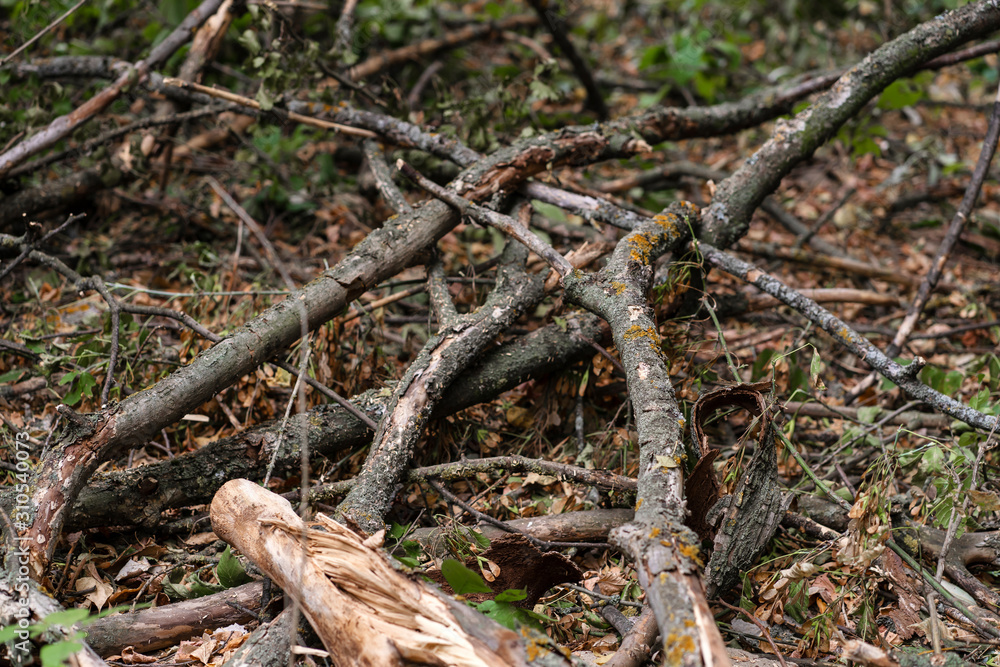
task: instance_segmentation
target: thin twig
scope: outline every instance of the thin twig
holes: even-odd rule
[[[989,121],[987,132],[977,163],[962,200],[938,249],[930,269],[919,286],[917,294],[886,353],[891,358],[899,354],[912,332],[934,288],[938,283],[952,251],[960,236],[970,216],[981,191],[1000,138],[1000,88],[998,88]],[[848,402],[855,399],[875,382],[874,372],[852,388],[848,395]]]
[[[450,502],[457,505],[480,521],[490,524],[506,532],[519,534],[525,537],[528,541],[541,550],[552,550],[564,548],[583,548],[610,549],[611,545],[604,543],[564,542],[540,540],[502,521],[477,510],[466,503],[436,482],[428,480],[428,484],[432,486],[436,491]]]
[[[79,2],[50,23],[44,28],[23,44],[8,55],[0,59],[0,66],[2,66],[26,49],[57,26],[81,7],[88,0],[80,0]]]
[[[775,644],[771,635],[768,629],[755,615],[744,609],[732,605],[718,598],[717,602],[732,611],[741,613],[745,616],[760,629],[761,633],[768,642],[777,658],[783,667],[788,667],[787,663],[778,648]]]
[[[255,100],[224,90],[213,88],[171,77],[165,77],[162,85],[170,86],[199,93],[226,100],[256,110],[260,110],[260,104]],[[303,115],[295,112],[276,109],[276,111],[286,114],[289,120],[324,129],[336,131],[344,134],[372,138],[379,137],[376,133],[366,130]]]
[[[804,297],[775,278],[754,266],[705,243],[699,243],[698,247],[707,261],[730,274],[740,278],[777,298],[823,329],[839,343],[867,363],[913,398],[927,403],[952,417],[984,431],[990,431],[996,427],[999,418],[974,409],[929,387],[918,380],[917,375],[926,363],[924,359],[916,356],[909,366],[904,367],[884,354],[865,338],[853,330],[850,326],[810,299]]]
[[[439,199],[479,222],[494,227],[515,239],[544,259],[564,278],[574,270],[573,264],[517,221],[510,217],[485,208],[471,202],[456,193],[437,185],[422,175],[400,158],[396,163],[398,168],[417,185]]]

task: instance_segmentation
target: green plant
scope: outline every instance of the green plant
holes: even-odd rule
[[[512,603],[526,599],[526,591],[522,589],[509,589],[495,595],[493,599],[477,603],[468,602],[474,608],[507,628],[514,630],[523,625],[527,625],[541,631],[541,622],[549,620],[544,616],[522,608],[515,607]],[[465,595],[473,593],[493,593],[479,574],[454,559],[446,559],[441,565],[441,573],[457,595]]]
[[[57,627],[66,628],[77,627],[74,631],[64,631],[63,638],[44,645],[40,648],[39,657],[43,667],[61,667],[74,655],[83,648],[82,640],[87,636],[83,628],[105,616],[125,610],[128,606],[119,606],[104,611],[99,614],[92,614],[86,609],[68,609],[50,614],[36,624],[28,624],[26,619],[0,629],[0,643],[14,642],[10,649],[27,655],[30,650],[29,640],[47,633],[53,638],[58,635],[53,632]]]
[[[246,583],[251,580],[245,569],[238,559],[232,553],[228,544],[214,570],[217,584],[206,582],[199,576],[199,570],[186,576],[183,570],[177,569],[170,573],[163,582],[164,590],[170,597],[184,599],[193,599],[232,588]]]

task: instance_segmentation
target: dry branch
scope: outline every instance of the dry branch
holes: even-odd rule
[[[236,623],[246,623],[256,620],[255,612],[259,609],[263,587],[262,582],[255,582],[192,600],[187,600],[133,612],[120,613],[102,618],[87,626],[87,644],[103,657],[122,652],[125,647],[132,647],[135,651],[145,652],[175,645],[180,641],[214,629]]]
[[[639,435],[639,469],[636,513],[633,522],[613,532],[612,539],[634,560],[641,583],[657,619],[663,639],[665,658],[672,665],[729,665],[721,636],[708,607],[700,575],[698,538],[685,525],[683,466],[682,462],[684,419],[680,412],[666,367],[659,334],[646,298],[652,276],[651,263],[666,252],[677,247],[697,220],[694,207],[685,203],[674,206],[638,228],[619,243],[606,268],[590,277],[576,271],[564,279],[567,298],[602,316],[611,326],[613,337],[628,378],[628,386]]]
[[[421,579],[408,577],[394,568],[378,550],[344,527],[320,515],[318,525],[308,529],[285,500],[245,480],[232,480],[221,489],[212,503],[213,530],[236,547],[298,602],[335,662],[341,665],[410,665],[414,664],[495,666],[537,664],[569,664],[563,655],[546,650],[534,637],[529,653],[519,634],[506,629],[441,594]]]
[[[339,512],[370,534],[379,530],[396,494],[396,486],[403,479],[410,460],[446,387],[450,385],[476,357],[526,311],[538,303],[544,295],[542,277],[528,275],[523,269],[528,251],[518,243],[509,243],[503,254],[499,278],[493,291],[481,307],[468,315],[458,316],[427,342],[394,391],[389,412],[380,424],[371,448],[355,485],[338,508]]]
[[[886,352],[889,357],[897,356],[911,335],[933,290],[937,286],[951,253],[970,217],[981,190],[997,147],[997,143],[1000,138],[1000,90],[998,90],[992,107],[986,136],[977,163],[962,200],[935,255],[930,269],[921,282],[916,295]],[[874,372],[852,388],[850,398],[856,398],[875,382]]]
[[[94,477],[82,491],[71,516],[69,525],[74,529],[111,525],[139,525],[153,528],[162,521],[162,513],[170,509],[208,503],[221,485],[230,479],[243,478],[258,479],[262,473],[261,462],[269,459],[277,438],[275,422],[261,424],[233,436],[216,440],[197,450],[164,461],[122,471],[103,472]],[[529,379],[555,372],[576,361],[592,356],[591,340],[604,340],[599,318],[588,314],[569,321],[578,323],[578,334],[567,336],[557,325],[550,325],[498,347],[469,368],[446,391],[433,416],[438,418],[493,398]],[[339,406],[325,405],[292,417],[289,427],[295,432],[305,427],[311,455],[331,457],[369,443],[373,433],[363,422]],[[376,391],[351,399],[374,419],[380,419],[386,412],[389,400]],[[300,465],[301,453],[296,445],[284,449],[275,468],[283,473]],[[4,497],[8,509],[14,502]],[[353,480],[340,492],[346,493]],[[321,490],[313,498],[322,498]]]
[[[835,134],[842,124],[857,114],[863,106],[895,80],[912,72],[928,61],[953,49],[964,42],[984,36],[1000,28],[1000,8],[993,2],[986,0],[969,4],[920,25],[879,48],[838,79],[836,83],[814,103],[788,121],[779,121],[770,139],[733,174],[719,185],[710,205],[705,212],[702,239],[721,248],[726,248],[746,233],[752,214],[764,198],[773,191],[794,166],[806,159]]]
[[[704,243],[697,244],[706,260],[715,266],[752,284],[790,306],[829,334],[838,342],[903,390],[910,397],[923,401],[954,418],[988,432],[997,427],[998,418],[973,409],[929,387],[918,380],[916,376],[926,362],[918,356],[908,366],[902,366],[888,357],[844,322],[817,304],[788,287],[772,276],[741,260]]]
[[[169,36],[152,49],[146,58],[123,72],[111,85],[70,113],[54,120],[45,128],[0,155],[0,180],[4,177],[9,171],[29,157],[51,146],[94,117],[135,84],[143,82],[152,70],[164,63],[166,59],[191,38],[192,31],[216,12],[224,0],[205,0],[186,17]]]
[[[429,39],[418,43],[380,54],[360,63],[349,70],[348,74],[349,80],[356,81],[372,75],[390,66],[432,54],[483,38],[494,32],[498,34],[505,30],[532,26],[538,24],[538,18],[531,15],[517,15],[500,20],[495,23],[471,25],[449,33],[438,39]]]
[[[34,514],[28,531],[33,577],[42,578],[72,502],[94,469],[129,446],[142,444],[159,432],[298,340],[304,329],[312,330],[342,312],[348,303],[373,286],[414,262],[425,248],[449,231],[458,220],[444,203],[430,202],[408,214],[393,218],[358,244],[345,259],[299,291],[271,308],[148,390],[137,393],[89,420],[91,426],[69,434],[46,455],[34,480]],[[510,149],[502,149],[461,173],[454,186],[475,198],[490,197],[503,187],[517,188],[524,180],[554,164],[588,159],[606,150],[639,149],[635,139],[619,140],[591,131],[530,139]],[[300,321],[303,309],[308,321]]]

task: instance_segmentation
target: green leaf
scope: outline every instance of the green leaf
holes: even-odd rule
[[[168,580],[163,583],[164,589],[170,597],[184,599],[193,599],[225,590],[223,586],[205,583],[197,574],[192,574],[186,585],[184,584],[185,574],[183,570],[176,570],[168,576]]]
[[[995,356],[991,356],[988,363],[990,375],[989,385],[990,391],[996,391],[1000,385],[1000,360]]]
[[[788,599],[784,606],[784,610],[794,619],[800,624],[805,622],[809,617],[809,606],[808,583],[805,579],[790,583],[788,590]]]
[[[41,628],[46,629],[58,625],[69,627],[88,618],[90,615],[89,611],[85,609],[72,608],[52,613],[47,616],[38,624]]]
[[[531,204],[539,214],[554,221],[563,223],[567,222],[567,217],[562,209],[556,206],[532,199]]]
[[[877,416],[882,412],[882,408],[879,406],[865,406],[858,409],[857,417],[860,422],[866,424],[872,424]]]
[[[944,372],[940,369],[934,366],[926,366],[920,371],[919,376],[922,381],[933,389],[943,393],[942,388],[944,381]]]
[[[19,627],[17,623],[3,627],[0,631],[0,643],[6,643],[14,639],[19,629]]]
[[[958,392],[966,376],[960,371],[953,370],[945,374],[942,384],[941,392],[946,395],[950,396]]]
[[[257,55],[261,50],[261,46],[257,38],[256,32],[248,29],[240,35],[237,41],[249,51],[251,55]]]
[[[258,90],[255,98],[259,105],[262,111],[270,111],[274,106],[275,98],[265,87],[261,86]]]
[[[490,600],[482,603],[479,607],[480,611],[498,623],[509,629],[514,630],[517,628],[517,608],[507,603],[500,603]]]
[[[216,575],[221,585],[227,589],[239,586],[252,580],[245,570],[242,564],[231,552],[231,547],[228,545],[220,557],[220,561],[216,568]]]
[[[494,598],[496,602],[514,602],[523,600],[527,598],[526,589],[508,589],[498,594]]]
[[[898,79],[887,87],[880,96],[878,103],[879,108],[885,110],[897,110],[914,104],[924,96],[923,90],[915,85],[913,81],[909,79]]]
[[[472,539],[482,548],[485,549],[490,546],[490,541],[488,537],[484,534],[478,531],[470,531]]]
[[[820,376],[823,369],[823,363],[818,350],[814,348],[814,350],[810,365],[810,384],[820,391],[827,389]]]
[[[1,375],[0,376],[0,383],[13,383],[21,377],[25,372],[23,369],[15,369]]]
[[[441,571],[442,575],[457,595],[465,595],[471,593],[488,593],[492,592],[480,575],[455,559],[447,559],[442,562]]]
[[[65,664],[67,660],[83,648],[82,641],[64,640],[62,641],[47,645],[42,647],[39,654],[43,667],[60,667]],[[77,639],[83,639],[83,633],[78,633]]]
[[[649,47],[644,50],[639,62],[638,66],[641,71],[654,65],[663,64],[669,62],[670,56],[664,44],[659,44]]]
[[[771,348],[765,348],[757,357],[751,369],[751,380],[755,382],[761,379],[767,375],[770,363],[775,354],[775,350]]]

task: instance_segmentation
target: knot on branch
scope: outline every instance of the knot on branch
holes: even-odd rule
[[[901,376],[907,380],[916,380],[919,373],[926,365],[927,361],[923,358],[917,355],[908,366],[904,367]]]

